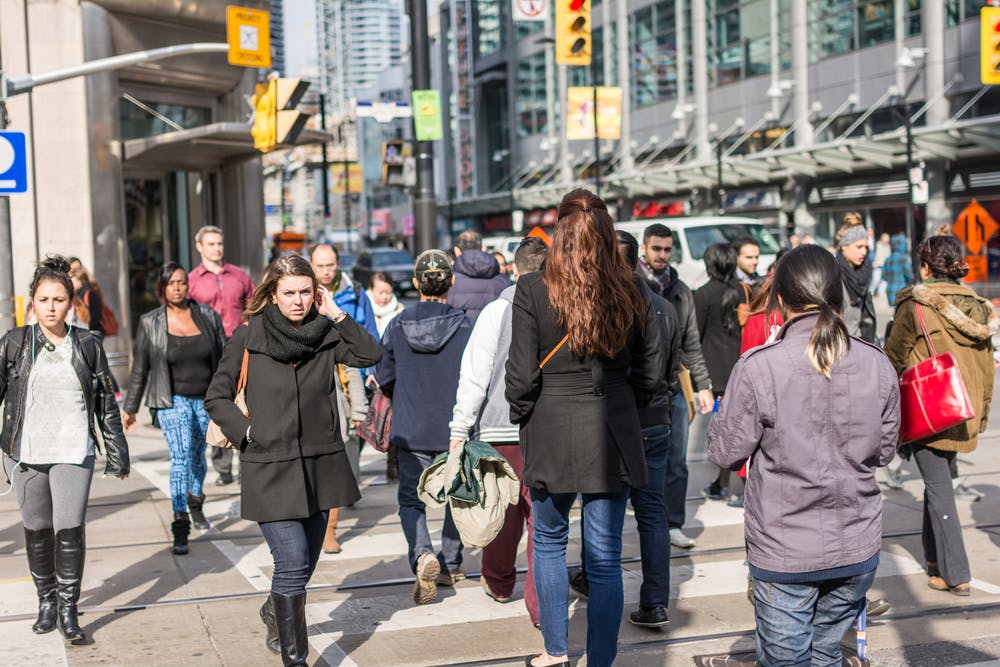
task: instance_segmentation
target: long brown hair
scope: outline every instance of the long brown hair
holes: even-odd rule
[[[318,286],[315,274],[310,263],[304,258],[298,255],[290,255],[277,258],[267,267],[262,281],[249,300],[243,313],[243,320],[247,321],[252,316],[260,313],[269,304],[277,289],[277,283],[282,277],[291,276],[307,276],[312,280],[314,293]]]
[[[550,252],[542,270],[544,280],[549,290],[549,302],[567,333],[569,348],[578,354],[595,354],[610,358],[616,356],[626,345],[627,337],[633,326],[642,322],[643,302],[633,281],[632,274],[618,250],[612,221],[604,201],[585,189],[577,189],[566,195],[559,206],[557,223]]]

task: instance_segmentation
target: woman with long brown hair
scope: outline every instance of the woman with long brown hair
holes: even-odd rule
[[[381,360],[381,348],[375,338],[337,306],[331,293],[319,286],[311,265],[301,256],[286,256],[273,261],[245,309],[246,324],[237,328],[226,347],[205,398],[205,409],[240,452],[241,492],[241,517],[258,523],[275,561],[270,595],[259,612],[267,628],[267,648],[281,654],[285,665],[305,665],[308,648],[305,616],[306,586],[318,561],[328,522],[328,508],[347,506],[361,497],[350,467],[340,429],[335,392],[338,362],[355,367],[368,367]],[[234,403],[239,377],[245,371],[247,416]]]
[[[587,654],[591,667],[610,665],[615,657],[624,601],[620,565],[622,524],[631,486],[645,486],[647,476],[637,404],[644,404],[659,381],[661,342],[653,310],[643,297],[618,250],[612,221],[603,200],[585,190],[576,190],[563,197],[550,253],[540,272],[520,277],[512,309],[512,337],[506,369],[506,397],[511,406],[511,421],[520,426],[520,442],[524,458],[523,481],[530,489],[535,526],[533,563],[545,652],[526,661],[530,666],[568,665],[568,584],[565,565],[569,510],[582,493],[586,565],[589,587]]]

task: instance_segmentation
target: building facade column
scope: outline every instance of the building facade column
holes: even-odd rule
[[[793,0],[791,12],[792,73],[794,82],[792,106],[793,110],[793,121],[796,126],[794,134],[794,146],[799,147],[813,146],[814,140],[813,126],[810,120],[809,80],[808,9],[806,2]],[[808,208],[807,201],[809,187],[807,179],[799,177],[795,180],[791,187],[786,187],[782,197],[785,202],[785,210],[791,214],[794,230],[801,233],[811,233],[815,230],[816,220]],[[771,19],[774,23],[780,20],[780,16],[772,15]]]
[[[945,79],[945,48],[944,39],[945,23],[944,2],[924,2],[923,7],[923,32],[925,41],[926,55],[924,71],[926,100],[939,99],[927,109],[926,122],[928,127],[939,126],[947,121],[950,115],[948,100],[944,95]],[[925,177],[928,182],[928,201],[925,207],[925,231],[929,236],[939,225],[953,223],[952,215],[946,201],[947,178],[945,160],[930,160],[925,165]]]

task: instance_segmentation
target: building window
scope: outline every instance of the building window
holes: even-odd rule
[[[980,9],[986,4],[981,0],[946,0],[945,5],[947,26],[952,26],[969,19],[978,18],[980,14]],[[917,0],[918,5],[920,0]]]
[[[519,61],[517,72],[517,100],[516,105],[518,117],[517,133],[519,137],[527,137],[545,132],[547,127],[546,99],[545,82],[545,53],[539,53]],[[571,71],[587,68],[571,68]]]
[[[858,21],[858,42],[860,49],[894,39],[894,4],[892,0],[858,1],[857,9]]]
[[[185,129],[206,125],[212,122],[212,112],[210,108],[148,101],[142,103],[149,109],[155,110],[156,114],[151,113],[122,96],[119,100],[120,135],[123,140],[148,137],[175,131],[178,129],[160,118],[165,118]]]
[[[503,8],[508,3],[497,0],[478,0],[475,4],[475,16],[476,26],[475,35],[477,59],[491,55],[502,49],[505,44],[504,33],[503,29],[506,22],[506,16]]]
[[[650,105],[676,96],[677,86],[676,33],[674,3],[662,1],[633,13],[629,27],[633,63],[632,86],[632,105],[638,107]]]

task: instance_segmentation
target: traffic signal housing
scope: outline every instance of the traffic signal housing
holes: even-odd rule
[[[415,184],[414,161],[411,142],[401,140],[391,140],[382,143],[382,183],[388,186],[411,187]]]
[[[981,35],[980,52],[981,82],[986,85],[1000,84],[1000,7],[982,7],[981,12]]]
[[[580,66],[590,66],[592,54],[591,15],[591,0],[556,0],[556,63],[561,65]]]
[[[253,98],[254,116],[251,131],[254,141],[254,147],[263,152],[268,152],[284,144],[293,144],[301,132],[309,115],[296,109],[310,83],[301,79],[283,78],[272,78],[265,83],[257,84]]]

